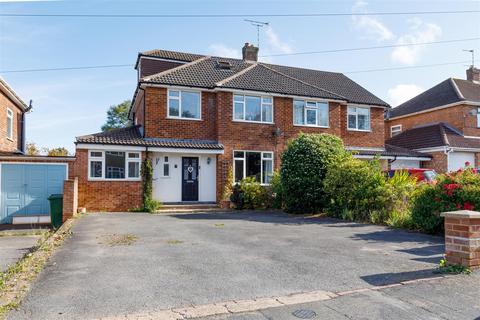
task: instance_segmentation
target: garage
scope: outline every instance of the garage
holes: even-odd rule
[[[448,155],[448,171],[456,171],[460,169],[465,168],[465,163],[468,162],[472,165],[474,165],[475,161],[475,155],[474,153],[466,152],[461,152],[453,151],[455,152],[450,152]]]
[[[63,194],[63,182],[67,177],[67,164],[61,163],[2,163],[0,166],[0,177],[1,181],[0,190],[0,224],[9,224],[15,219],[20,223],[28,223],[49,222],[48,216],[50,212],[48,198],[52,194]],[[42,221],[42,218],[47,219]]]

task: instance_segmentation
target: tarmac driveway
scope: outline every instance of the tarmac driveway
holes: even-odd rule
[[[31,250],[30,249],[36,245],[40,236],[30,235],[14,235],[4,236],[0,233],[0,272],[6,271],[8,267],[15,264],[19,260],[27,253]]]
[[[319,290],[336,292],[387,284],[431,276],[443,252],[443,242],[441,238],[380,227],[321,218],[306,218],[266,212],[240,212],[236,213],[219,213],[152,215],[139,213],[91,214],[77,221],[72,235],[54,255],[25,299],[19,311],[10,314],[10,319],[88,319],[109,316],[125,315],[182,306],[197,305],[236,299],[246,299],[284,295],[292,293]]]

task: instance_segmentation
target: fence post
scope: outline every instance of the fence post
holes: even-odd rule
[[[447,264],[458,264],[472,269],[480,267],[480,212],[465,210],[459,210],[461,211],[445,212],[440,215],[445,218],[445,253]]]

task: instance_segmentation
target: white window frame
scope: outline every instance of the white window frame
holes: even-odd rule
[[[292,107],[293,116],[292,118],[294,127],[295,126],[306,127],[329,128],[330,126],[330,107],[328,102],[326,101],[313,100],[299,99],[293,99],[293,105],[292,103],[293,109]],[[295,101],[301,101],[304,103],[303,118],[303,124],[299,124],[295,123]],[[327,107],[327,124],[326,126],[318,124],[318,119],[319,109],[320,111],[318,104],[326,105]],[[314,124],[307,124],[307,110],[315,110],[316,114],[316,123]],[[310,107],[309,108],[308,103],[315,103],[317,107]]]
[[[477,128],[480,128],[480,107],[478,107],[477,110],[477,116],[476,114],[477,118]]]
[[[347,130],[351,131],[370,132],[371,132],[371,108],[368,106],[351,105],[347,105],[347,124]],[[358,114],[357,109],[367,109],[369,114],[369,116],[368,129],[358,129]],[[354,123],[356,124],[355,128],[350,128],[349,125],[349,115],[351,115],[351,114],[355,115],[356,122]],[[349,109],[351,108],[355,108],[355,112],[354,113],[350,113]]]
[[[161,175],[160,173],[161,178],[170,178],[171,176],[171,163],[170,161],[171,157],[169,156],[162,156],[160,163],[161,163]],[[168,166],[169,175],[164,175],[164,167],[165,165],[169,165]],[[168,161],[165,161],[165,158],[168,158]]]
[[[6,128],[7,132],[6,133],[7,139],[12,140],[13,142],[13,137],[14,115],[13,111],[9,108],[6,109],[7,117],[7,123]],[[9,129],[10,127],[10,131]]]
[[[181,89],[169,88],[167,91],[167,118],[170,119],[183,120],[198,121],[202,121],[202,92],[198,90],[185,90]],[[192,118],[182,117],[182,92],[195,93],[199,95],[199,118]],[[170,113],[170,100],[178,100],[179,102],[179,115],[177,116],[171,116]],[[170,94],[171,91],[175,91],[179,92],[179,96],[177,97],[171,97]]]
[[[117,150],[96,150],[92,149],[88,151],[88,180],[91,181],[141,181],[141,166],[142,156],[141,152],[137,151]],[[105,178],[106,170],[106,157],[105,152],[125,152],[125,178],[121,179]],[[91,161],[98,161],[102,163],[102,173],[101,177],[91,177]],[[138,163],[139,167],[139,177],[129,177],[129,163],[131,162]],[[93,157],[91,152],[101,153],[101,157]],[[128,156],[131,153],[138,154],[138,158]]]
[[[390,136],[393,137],[395,133],[396,134],[400,134],[402,131],[402,126],[401,124],[399,125],[394,125],[390,127]]]
[[[272,151],[268,151],[246,150],[233,150],[233,167],[234,179],[235,180],[235,168],[236,170],[235,164],[235,160],[242,160],[243,164],[243,176],[242,180],[246,178],[246,153],[248,152],[255,153],[259,153],[261,154],[260,175],[260,184],[264,186],[267,186],[271,184],[269,184],[263,183],[263,161],[266,160],[271,160],[272,164],[272,175],[275,170],[274,163],[274,152]],[[243,158],[235,157],[235,152],[243,152],[244,155]],[[271,154],[271,158],[266,158],[265,159],[264,154]],[[234,181],[234,185],[236,182]]]
[[[253,95],[237,93],[232,94],[232,121],[237,122],[259,123],[266,124],[274,124],[274,96],[258,95]],[[245,97],[251,97],[260,98],[260,116],[261,120],[259,121],[249,120],[245,120],[246,108],[246,104]],[[272,121],[263,121],[263,112],[264,106],[271,106],[272,114]],[[243,119],[235,119],[235,103],[241,103],[243,106]],[[235,96],[244,97],[242,102],[235,100]],[[271,99],[271,103],[264,102],[264,99]]]

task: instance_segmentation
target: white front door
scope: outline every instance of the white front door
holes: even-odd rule
[[[455,151],[448,154],[448,171],[457,171],[457,170],[465,168],[465,166],[466,162],[468,162],[473,166],[475,162],[475,155],[474,153],[462,152],[455,152]]]

